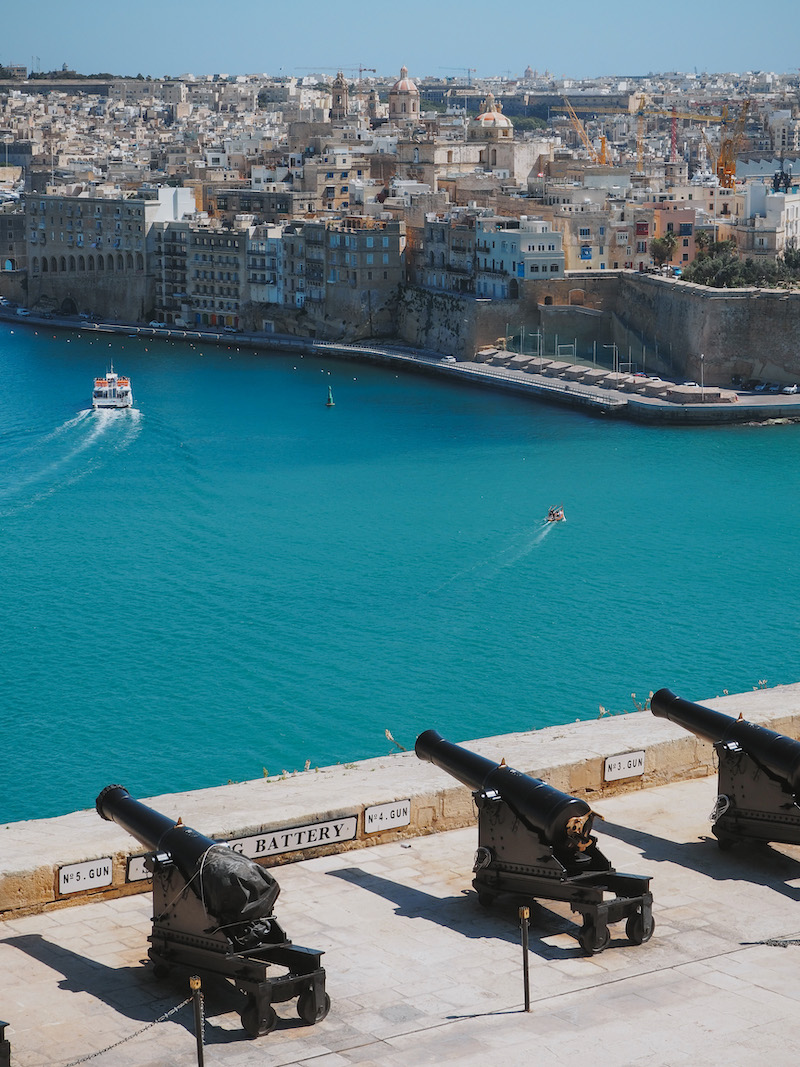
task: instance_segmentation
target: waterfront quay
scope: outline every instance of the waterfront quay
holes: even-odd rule
[[[800,932],[797,907],[800,847],[780,844],[719,850],[707,820],[717,793],[712,746],[644,712],[468,743],[468,747],[587,796],[603,820],[595,823],[599,846],[618,871],[652,877],[655,929],[652,939],[638,947],[627,940],[622,923],[611,926],[611,944],[596,956],[583,955],[568,905],[545,900],[532,908],[528,962],[530,1011],[525,1010],[521,934],[516,904],[480,907],[470,882],[477,834],[470,792],[447,774],[407,753],[320,772],[159,798],[152,805],[204,831],[259,826],[260,810],[281,809],[286,821],[335,815],[356,796],[365,802],[410,797],[411,824],[379,833],[335,850],[305,852],[300,861],[273,868],[282,888],[275,912],[290,939],[323,951],[332,1010],[315,1026],[300,1025],[292,1003],[278,1005],[279,1022],[273,1033],[250,1041],[241,1029],[239,995],[228,985],[204,978],[206,1063],[244,1067],[257,1064],[396,1067],[427,1063],[531,1063],[577,1067],[593,1060],[612,1065],[680,1067],[701,1063],[788,1066],[796,1057],[792,1038],[800,993],[795,979]],[[9,870],[16,862],[92,854],[139,848],[121,829],[86,811],[58,819],[5,826],[0,884],[6,919],[0,928],[0,999],[15,1067],[62,1067],[90,1058],[119,1067],[180,1067],[198,1062],[186,976],[157,981],[146,959],[152,909],[147,883],[66,898],[33,914],[9,910]],[[718,710],[797,734],[799,685],[708,700]],[[607,756],[635,748],[646,750],[643,777],[603,785],[600,769]]]
[[[513,392],[545,403],[556,404],[600,416],[666,425],[701,425],[800,420],[800,394],[746,392],[665,381],[643,375],[623,374],[588,363],[572,363],[525,356],[490,348],[476,352],[472,359],[449,359],[440,353],[396,343],[356,344],[331,342],[296,336],[132,325],[27,316],[23,320],[6,308],[0,308],[0,318],[26,328],[77,330],[86,335],[111,334],[141,338],[161,338],[192,344],[198,341],[263,351],[274,350],[389,365],[416,373],[433,374],[475,386]]]

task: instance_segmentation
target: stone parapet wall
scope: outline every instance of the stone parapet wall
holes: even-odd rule
[[[145,803],[213,838],[230,841],[248,840],[247,851],[271,866],[328,853],[468,826],[476,822],[471,792],[445,772],[404,752],[354,764],[153,798]],[[508,764],[565,792],[584,798],[602,814],[602,799],[617,793],[715,773],[716,763],[712,746],[670,723],[644,712],[464,742],[464,746],[497,762],[505,758]],[[0,828],[0,919],[43,911],[105,897],[149,890],[148,880],[128,881],[128,860],[145,852],[134,839],[91,809],[52,819],[9,824]],[[733,717],[740,715],[792,737],[800,737],[800,683],[703,701]],[[610,782],[604,780],[605,758],[642,749],[646,753],[643,775]],[[85,865],[83,884],[64,887],[64,880],[75,865]],[[91,884],[94,873],[107,870],[109,884]],[[380,826],[391,821],[401,812],[403,825]],[[714,786],[709,782],[709,811],[713,802]],[[135,782],[124,783],[136,797]],[[366,825],[368,813],[375,820],[371,828]],[[108,783],[97,781],[98,792]]]
[[[675,379],[688,378],[713,386],[729,387],[732,375],[787,383],[800,382],[800,291],[753,289],[717,289],[650,274],[628,271],[572,272],[561,278],[521,282],[519,300],[486,300],[414,286],[404,287],[398,310],[397,333],[412,345],[469,359],[478,347],[494,344],[506,334],[518,335],[522,326],[528,332],[544,329],[546,353],[551,354],[556,334],[565,344],[576,340],[579,358],[591,357],[593,342],[597,341],[599,362],[609,363],[610,354],[599,350],[603,344],[616,342],[622,360],[632,348],[632,359],[643,364],[642,345],[646,351],[646,366]]]
[[[734,373],[742,377],[791,382],[800,380],[800,291],[753,289],[717,289],[676,280],[627,272],[619,275],[618,323],[621,328],[614,337],[624,351],[629,343],[623,331],[625,326],[646,339],[652,353],[657,341],[663,364],[676,377],[686,377],[699,381],[701,376],[700,353],[704,356],[702,374],[707,385],[728,386]]]

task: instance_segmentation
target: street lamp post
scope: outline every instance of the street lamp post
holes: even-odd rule
[[[700,355],[701,397],[701,402],[704,402],[704,354],[701,353]]]
[[[609,345],[603,345],[603,349],[612,349],[613,364],[612,364],[614,373],[616,373],[618,368],[618,348],[616,343]]]

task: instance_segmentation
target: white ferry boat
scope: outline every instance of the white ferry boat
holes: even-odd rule
[[[93,393],[93,409],[100,409],[110,408],[115,409],[132,407],[133,401],[131,385],[128,378],[117,375],[114,371],[112,364],[108,373],[103,377],[95,377]]]

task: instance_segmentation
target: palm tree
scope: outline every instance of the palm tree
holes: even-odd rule
[[[663,237],[652,239],[650,246],[650,251],[654,261],[658,267],[663,266],[667,261],[671,259],[679,240],[673,230],[668,230]]]

